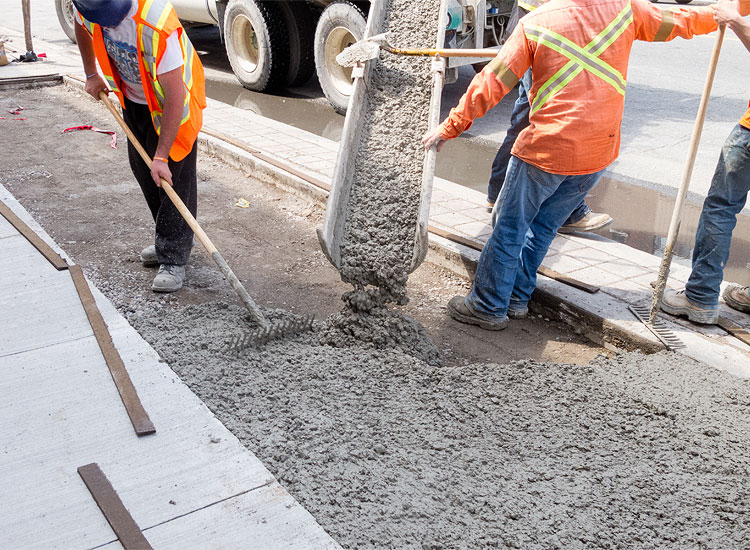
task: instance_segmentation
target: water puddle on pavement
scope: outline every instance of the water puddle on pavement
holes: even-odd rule
[[[643,187],[604,179],[588,197],[587,202],[590,208],[597,212],[608,212],[614,219],[613,224],[596,233],[660,257],[663,253],[674,203],[673,197]],[[252,92],[234,84],[218,81],[206,80],[207,95],[211,98],[301,129],[334,141],[339,141],[345,117],[333,113],[328,103],[321,99],[311,101],[306,89],[300,94],[288,91],[282,96]],[[482,192],[486,192],[487,181],[496,148],[462,139],[449,142],[438,157],[436,172],[439,177]],[[724,280],[750,286],[750,216],[740,216],[734,234],[730,259],[724,273]],[[688,202],[686,206],[678,242],[675,248],[674,261],[689,266],[697,226],[702,204]]]

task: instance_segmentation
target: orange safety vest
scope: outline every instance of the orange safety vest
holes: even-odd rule
[[[528,68],[532,68],[533,86],[529,93],[531,104],[530,124],[519,136],[512,151],[513,155],[547,172],[568,175],[593,173],[606,168],[618,155],[629,55],[634,40],[667,41],[679,36],[686,38],[710,32],[717,28],[711,7],[661,9],[647,0],[554,0],[534,10],[523,18],[496,57],[472,82],[457,106],[440,126],[440,134],[443,139],[455,138],[470,127],[474,119],[483,115],[509,93]]]
[[[176,161],[180,161],[191,151],[202,125],[203,116],[202,111],[206,106],[204,71],[199,58],[185,32],[171,4],[165,0],[138,0],[138,9],[133,18],[136,24],[138,60],[141,79],[155,130],[160,133],[164,99],[164,91],[158,80],[157,69],[166,50],[167,38],[177,30],[183,54],[183,81],[186,90],[181,123],[176,139],[170,150],[170,157]],[[120,77],[113,69],[108,56],[100,25],[85,20],[81,15],[84,27],[92,35],[95,54],[107,82],[124,107],[123,93],[120,87]]]

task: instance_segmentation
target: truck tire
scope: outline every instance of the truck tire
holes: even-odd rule
[[[287,28],[277,3],[259,0],[230,0],[225,13],[224,25],[226,50],[233,72],[244,87],[254,91],[268,91],[283,86],[286,82],[289,66],[289,42]]]
[[[315,64],[320,85],[326,97],[337,112],[345,114],[352,91],[352,69],[341,67],[336,61],[336,56],[348,46],[364,38],[366,23],[365,14],[354,4],[346,0],[342,0],[330,4],[322,13],[317,25],[315,35]]]
[[[75,30],[75,12],[73,4],[71,0],[55,0],[55,6],[58,20],[66,36],[74,43],[76,43]]]
[[[278,5],[284,17],[288,32],[288,41],[290,53],[289,69],[286,80],[287,86],[300,86],[309,80],[315,72],[314,53],[314,39],[316,19],[315,14],[308,4],[303,2],[279,2]]]

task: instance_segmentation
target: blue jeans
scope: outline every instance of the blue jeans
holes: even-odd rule
[[[526,306],[536,285],[536,273],[544,258],[557,231],[585,196],[597,183],[603,172],[572,176],[547,173],[513,156],[508,168],[508,174],[500,198],[500,211],[496,225],[480,256],[472,291],[465,300],[466,306],[477,316],[488,319],[500,319],[506,316],[509,305],[514,309],[521,309]]]
[[[507,169],[511,158],[511,151],[519,134],[530,125],[529,117],[531,108],[528,93],[532,86],[532,72],[529,68],[518,83],[518,97],[514,105],[511,117],[510,126],[493,162],[488,187],[487,202],[495,203],[505,182]],[[564,223],[575,223],[587,215],[589,211],[583,199]]]
[[[717,308],[724,268],[729,256],[732,233],[736,225],[737,215],[744,207],[750,187],[750,130],[737,124],[725,142],[713,177],[710,189],[704,203],[697,231],[693,256],[692,271],[686,286],[686,294],[690,301],[705,308]]]

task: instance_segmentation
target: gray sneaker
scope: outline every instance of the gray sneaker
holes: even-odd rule
[[[605,213],[596,213],[589,211],[582,219],[572,223],[563,225],[558,229],[558,233],[567,234],[579,231],[587,232],[603,228],[613,222],[613,218]]]
[[[719,311],[718,307],[711,309],[704,308],[693,303],[686,297],[684,289],[679,291],[675,291],[671,289],[665,289],[661,304],[661,309],[667,313],[677,316],[686,316],[690,321],[701,324],[714,324],[718,323]]]
[[[486,330],[498,331],[506,328],[508,324],[508,320],[507,316],[500,319],[487,319],[476,316],[465,304],[465,297],[461,296],[455,296],[448,302],[448,311],[451,317],[456,320],[463,323],[476,325]]]
[[[143,266],[148,267],[154,267],[158,265],[158,261],[155,248],[153,244],[146,247],[141,251],[140,256],[140,260]]]
[[[168,264],[160,265],[159,270],[152,283],[152,290],[156,292],[173,292],[182,288],[185,277],[185,268],[186,267]]]

